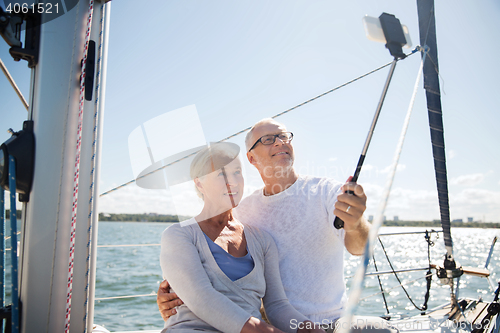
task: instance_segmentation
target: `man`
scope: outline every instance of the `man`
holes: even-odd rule
[[[284,125],[271,119],[263,119],[254,125],[246,137],[247,158],[250,163],[258,169],[264,183],[264,188],[257,191],[242,201],[236,209],[238,218],[243,222],[268,231],[274,239],[278,247],[281,278],[290,303],[313,322],[323,324],[332,322],[339,319],[346,301],[345,285],[343,271],[343,261],[344,247],[353,255],[361,255],[364,250],[370,226],[363,217],[366,206],[366,197],[361,186],[350,182],[343,185],[330,179],[298,176],[293,166],[294,151],[291,143],[293,136]],[[163,280],[158,292],[157,303],[164,319],[175,313],[175,306],[182,304],[175,294],[167,292],[168,284]],[[336,215],[344,221],[344,229],[338,230],[334,228],[333,223]],[[354,191],[355,195],[347,194],[348,190]]]

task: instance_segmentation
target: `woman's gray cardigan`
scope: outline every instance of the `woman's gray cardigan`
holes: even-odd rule
[[[280,276],[277,248],[269,233],[244,225],[244,233],[247,243],[247,247],[254,261],[254,268],[249,274],[233,282],[221,271],[210,250],[202,230],[193,218],[187,221],[170,225],[162,234],[160,259],[163,275],[174,291],[185,304],[177,308],[177,313],[166,320],[164,332],[174,332],[178,333],[198,331],[238,333],[251,316],[261,318],[260,309],[262,297],[268,319],[273,325],[286,332],[295,332],[297,325],[307,319],[290,305],[285,295]]]

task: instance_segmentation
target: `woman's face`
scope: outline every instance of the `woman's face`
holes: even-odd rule
[[[244,185],[244,180],[242,174],[240,158],[236,158],[230,163],[226,165],[223,169],[219,169],[198,179],[198,182],[195,181],[196,185],[203,195],[203,198],[205,205],[211,205],[218,210],[225,211],[235,207],[238,205],[243,195]]]

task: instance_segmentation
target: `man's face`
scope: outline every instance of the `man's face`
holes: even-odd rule
[[[254,165],[260,172],[268,173],[273,172],[273,174],[281,168],[281,171],[286,171],[293,166],[294,158],[294,151],[290,141],[285,143],[277,137],[272,145],[265,145],[260,142],[249,152],[247,154],[250,163]],[[269,122],[258,126],[254,129],[252,137],[252,142],[255,142],[265,135],[280,134],[288,131],[283,125],[276,122]]]

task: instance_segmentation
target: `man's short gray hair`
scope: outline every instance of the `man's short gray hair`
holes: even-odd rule
[[[273,122],[276,123],[280,123],[271,118],[264,118],[254,124],[247,134],[245,140],[246,151],[248,152],[254,143],[253,132],[255,128],[265,123],[269,123]]]

